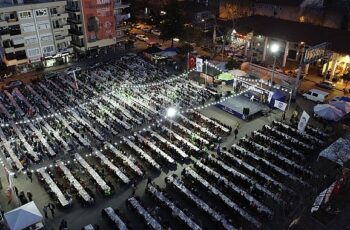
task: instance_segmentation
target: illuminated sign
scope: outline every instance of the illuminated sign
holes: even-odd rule
[[[322,59],[328,56],[329,55],[329,51],[328,53],[327,49],[329,47],[330,43],[323,43],[309,48],[306,50],[303,62],[305,64],[307,64],[315,62],[320,59]]]

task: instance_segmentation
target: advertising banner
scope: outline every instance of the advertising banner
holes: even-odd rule
[[[306,126],[310,117],[304,110],[302,114],[302,115],[298,124],[298,129],[300,132],[304,132]]]
[[[270,103],[273,96],[274,92],[269,92],[268,99],[269,104]]]
[[[275,107],[283,111],[285,111],[287,107],[287,103],[282,102],[282,101],[275,100],[275,102],[274,107]]]
[[[116,36],[115,24],[114,9],[114,0],[82,0],[82,7],[84,16],[86,35],[88,43],[94,42],[105,39],[111,39]]]
[[[196,71],[201,72],[203,72],[203,59],[202,58],[198,58],[197,56],[196,61]]]

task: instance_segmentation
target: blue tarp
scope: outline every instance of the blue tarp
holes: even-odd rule
[[[342,96],[338,99],[341,101],[343,101],[350,102],[350,98],[348,97]]]

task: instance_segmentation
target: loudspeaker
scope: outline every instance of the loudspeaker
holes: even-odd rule
[[[250,111],[250,109],[248,108],[243,108],[243,115],[248,116]]]

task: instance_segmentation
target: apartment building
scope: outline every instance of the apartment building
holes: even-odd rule
[[[69,16],[68,21],[71,26],[70,33],[72,37],[72,44],[74,47],[76,52],[80,53],[84,53],[106,51],[111,48],[114,48],[121,43],[123,43],[126,39],[124,32],[127,28],[125,22],[131,16],[127,12],[127,8],[129,8],[129,4],[125,4],[120,0],[68,0],[67,3],[66,10]]]
[[[117,46],[124,46],[124,45],[127,40],[127,36],[126,36],[125,32],[128,28],[127,20],[131,18],[130,11],[130,4],[126,3],[121,0],[115,0],[114,8],[114,12],[116,24],[116,38]]]
[[[68,32],[70,27],[67,23],[68,14],[65,11],[66,1],[54,1],[44,0],[30,1],[16,0],[16,2],[9,0],[2,0],[0,3],[0,44],[1,48],[0,53],[3,63],[8,67],[12,66],[21,71],[25,71],[38,66],[51,66],[58,62],[67,62],[73,50],[70,45],[71,37]]]

